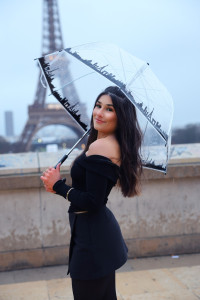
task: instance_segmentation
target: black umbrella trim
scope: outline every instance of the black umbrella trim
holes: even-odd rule
[[[156,170],[166,173],[166,166],[159,164],[161,165],[156,165],[154,161],[142,161],[142,165],[147,168]]]
[[[67,48],[64,50],[97,72],[118,86],[124,93],[132,102],[142,113],[142,114],[146,116],[148,120],[152,125],[160,134],[166,142],[168,139],[168,134],[164,131],[161,128],[161,124],[153,118],[153,113],[154,109],[150,112],[148,111],[147,106],[144,108],[143,102],[139,103],[136,102],[131,92],[126,90],[126,85],[122,82],[114,77],[117,77],[111,73],[109,73],[103,69],[108,65],[102,67],[98,66],[98,63],[93,63],[92,60],[88,60],[82,59],[80,55],[75,51],[70,50],[73,48]]]
[[[77,114],[79,113],[79,110],[76,109],[77,104],[71,105],[69,100],[66,97],[62,98],[58,92],[57,92],[55,87],[52,83],[53,79],[54,81],[53,71],[55,71],[50,69],[50,64],[47,62],[45,62],[45,57],[42,57],[38,59],[45,75],[46,80],[47,80],[49,87],[52,93],[55,97],[62,105],[77,123],[86,131],[87,129],[87,125],[81,121],[81,114]]]

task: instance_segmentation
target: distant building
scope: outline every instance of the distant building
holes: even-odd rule
[[[5,133],[7,137],[15,136],[14,135],[13,119],[13,112],[11,111],[5,111]]]

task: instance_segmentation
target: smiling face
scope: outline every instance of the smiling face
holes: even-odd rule
[[[108,95],[102,95],[97,101],[95,105],[95,107],[93,111],[93,121],[94,127],[98,132],[98,138],[105,137],[109,135],[111,135],[115,133],[117,126],[117,117],[112,101],[111,97]]]

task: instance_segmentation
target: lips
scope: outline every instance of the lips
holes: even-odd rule
[[[103,123],[105,122],[99,119],[95,118],[96,123],[102,124]]]

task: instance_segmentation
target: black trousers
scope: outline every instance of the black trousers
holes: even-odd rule
[[[72,287],[74,298],[74,300],[117,300],[115,284],[115,272],[114,272],[104,277],[92,280],[84,280],[72,279]]]

